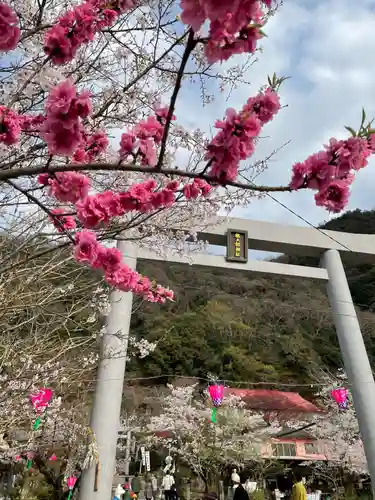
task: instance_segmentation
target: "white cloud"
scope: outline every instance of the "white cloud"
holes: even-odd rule
[[[292,143],[280,152],[268,171],[258,178],[258,182],[275,185],[286,184],[290,177],[290,169],[294,162],[302,160],[317,150],[333,136],[344,138],[347,134],[343,125],[358,126],[361,116],[361,106],[365,107],[369,117],[375,116],[375,65],[373,61],[375,50],[375,38],[371,35],[375,30],[375,0],[358,0],[354,6],[352,0],[286,0],[284,5],[275,17],[270,20],[266,30],[268,37],[263,42],[264,52],[260,56],[260,61],[251,67],[245,79],[252,81],[251,87],[243,86],[236,90],[228,103],[223,99],[217,99],[214,104],[205,108],[204,115],[200,109],[199,97],[189,91],[184,93],[180,101],[181,116],[185,117],[187,123],[198,125],[196,116],[204,117],[198,126],[207,130],[214,119],[222,116],[226,107],[240,107],[266,80],[266,75],[274,73],[292,77],[284,83],[281,92],[283,103],[289,104],[267,128],[264,133],[271,138],[261,141],[255,157],[260,158],[290,139]],[[236,215],[257,219],[299,224],[303,222],[273,201],[268,198],[253,202],[250,208],[236,211]],[[369,166],[358,174],[353,190],[349,208],[371,209],[374,205],[375,175],[375,160]],[[331,218],[327,212],[315,206],[312,192],[291,194],[275,194],[277,198],[296,212],[315,224]]]

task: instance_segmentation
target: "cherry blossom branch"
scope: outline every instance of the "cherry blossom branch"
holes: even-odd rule
[[[169,168],[163,168],[156,171],[154,167],[140,166],[132,164],[121,165],[112,163],[96,163],[94,164],[84,164],[50,165],[47,170],[44,166],[38,166],[26,168],[3,170],[0,171],[0,182],[21,177],[38,175],[39,173],[52,174],[59,172],[76,171],[74,172],[85,171],[108,171],[135,172],[147,174],[161,174],[167,176],[174,176],[193,179],[202,179],[213,185],[217,185],[230,186],[242,189],[260,192],[291,192],[290,186],[261,186],[248,184],[235,181],[228,181],[219,185],[217,178],[198,172]]]
[[[14,183],[10,179],[6,182],[15,189],[24,195],[27,199],[31,201],[38,206],[47,214],[66,236],[70,239],[73,244],[74,240],[70,233],[65,229],[61,219],[54,214],[42,203],[34,196],[30,193]]]
[[[22,42],[33,36],[43,30],[51,28],[54,25],[50,24],[43,24],[45,25],[40,25],[36,27],[33,29],[28,30],[21,36],[20,41],[21,42]]]
[[[156,169],[159,170],[161,169],[163,162],[171,121],[173,116],[177,98],[179,91],[180,90],[185,68],[191,53],[194,49],[197,43],[194,39],[194,32],[191,28],[189,31],[189,35],[179,69],[178,71],[174,89],[171,99],[162,138],[161,143],[159,157]]]
[[[177,19],[175,19],[158,26],[150,26],[142,27],[136,28],[138,27],[133,27],[121,29],[115,29],[111,28],[105,29],[102,30],[103,33],[126,33],[136,31],[151,31],[168,27],[177,23]]]

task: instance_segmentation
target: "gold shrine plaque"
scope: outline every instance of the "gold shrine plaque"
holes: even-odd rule
[[[248,262],[248,235],[247,231],[230,230],[227,231],[227,253],[226,260],[232,262]]]

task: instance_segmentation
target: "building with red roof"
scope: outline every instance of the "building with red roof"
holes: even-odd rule
[[[265,412],[265,418],[271,421],[274,417],[281,421],[304,419],[309,415],[321,413],[324,411],[311,402],[305,399],[297,393],[263,389],[241,389],[225,387],[225,396],[232,396],[239,397],[246,405],[247,409],[255,410]],[[327,460],[324,444],[319,442],[314,438],[313,433],[308,432],[307,427],[302,427],[296,430],[286,428],[281,432],[277,438],[273,438],[270,442],[264,444],[262,448],[262,454],[264,458],[269,458],[298,461],[315,460],[323,461]]]
[[[320,413],[323,411],[312,403],[306,400],[296,392],[284,392],[276,390],[256,389],[239,389],[226,387],[224,392],[225,396],[234,396],[239,397],[245,402],[248,409],[270,412],[284,412],[296,414],[313,414]]]

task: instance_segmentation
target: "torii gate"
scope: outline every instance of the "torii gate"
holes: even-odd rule
[[[234,218],[223,218],[213,225],[197,231],[198,238],[214,245],[227,246],[227,256],[190,253],[189,260],[172,254],[161,256],[154,252],[137,249],[133,242],[119,241],[118,246],[124,256],[124,262],[134,269],[139,259],[158,260],[239,270],[245,272],[262,273],[318,279],[326,282],[328,294],[346,372],[350,384],[371,478],[375,490],[375,383],[339,252],[348,252],[359,257],[362,262],[375,263],[375,235],[354,234]],[[127,343],[132,307],[132,294],[114,290],[111,295],[111,309],[107,323],[107,332],[102,342],[97,384],[91,419],[91,427],[96,436],[100,463],[84,471],[80,491],[80,500],[110,500],[115,467],[116,449],[126,362]],[[320,257],[320,267],[309,267],[254,260],[248,261],[248,248],[273,252]],[[112,349],[117,355],[113,357],[102,355]]]

